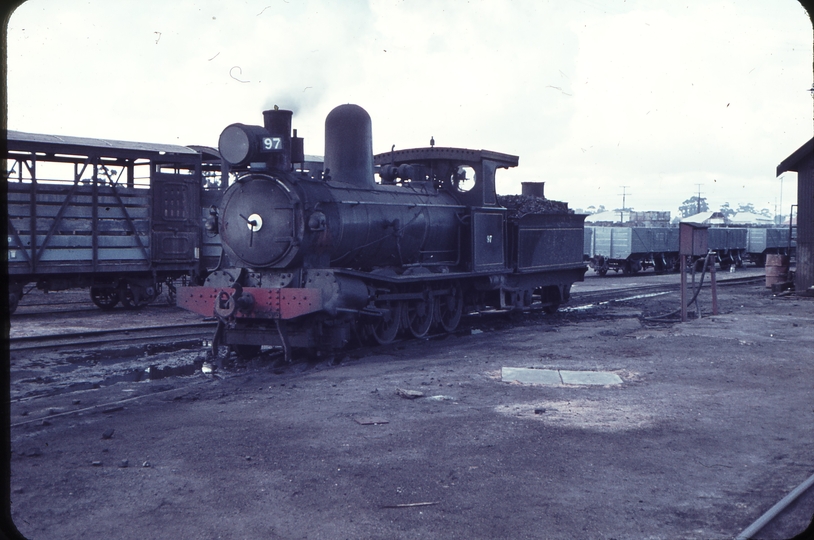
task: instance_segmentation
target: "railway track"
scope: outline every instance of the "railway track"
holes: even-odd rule
[[[13,337],[9,338],[10,352],[41,350],[53,350],[86,346],[95,346],[133,344],[146,342],[153,343],[169,340],[176,342],[211,337],[216,325],[215,321],[207,321],[196,323],[189,323],[154,326],[91,330],[40,335]]]
[[[89,314],[92,316],[102,316],[108,313],[114,313],[128,311],[120,307],[110,311],[104,311],[88,301],[79,301],[67,302],[63,301],[51,302],[40,302],[20,305],[12,316],[12,320],[19,321],[23,321],[48,317],[67,317],[78,314]],[[146,306],[140,307],[131,312],[140,312],[144,310],[162,310],[174,308],[174,306],[164,301],[156,300]]]
[[[17,381],[13,395],[17,397],[46,395],[56,393],[71,393],[73,388],[85,388],[90,380],[103,385],[174,375],[187,375],[200,370],[200,353],[204,344],[213,337],[216,325],[214,320],[173,321],[177,311],[161,309],[138,312],[154,318],[148,322],[141,318],[142,326],[134,326],[125,313],[101,312],[98,320],[94,314],[90,327],[84,314],[74,315],[75,321],[67,314],[53,314],[58,326],[65,327],[75,323],[79,328],[75,331],[55,332],[49,324],[33,325],[25,330],[27,335],[12,336],[9,340],[12,380]],[[678,292],[679,284],[662,282],[644,285],[613,287],[574,293],[568,306],[561,308],[564,315],[577,310],[588,314],[595,308],[614,302],[632,301]],[[763,277],[750,276],[718,280],[721,287],[759,282]],[[476,327],[478,317],[489,317],[489,313],[468,315],[469,324],[462,325],[461,332],[468,333],[467,327]],[[355,348],[355,354],[366,355],[369,349],[373,355],[378,347],[362,344]],[[144,370],[156,363],[172,367],[145,374]],[[426,336],[430,339],[442,337],[447,334]]]
[[[215,320],[202,322],[167,324],[148,326],[133,326],[94,330],[86,330],[14,337],[9,338],[10,352],[56,350],[69,348],[146,343],[161,343],[168,340],[175,342],[211,338],[216,325]],[[600,305],[612,302],[639,299],[679,291],[680,283],[658,283],[625,287],[613,287],[600,290],[573,293],[569,305],[560,309],[565,312],[585,310]],[[22,318],[38,318],[46,316],[62,320],[84,313],[85,309],[69,311],[43,312],[15,315],[15,320]],[[759,282],[763,277],[742,277],[721,279],[717,282],[720,287]],[[102,312],[94,307],[86,310],[101,318],[111,312]],[[158,305],[149,308],[158,307],[162,312],[166,306]]]
[[[593,305],[610,302],[637,299],[660,293],[678,292],[680,288],[680,282],[673,283],[662,283],[624,287],[613,287],[594,291],[572,292],[568,307],[560,308],[564,311],[571,311],[588,309]],[[716,279],[717,286],[722,287],[762,282],[765,278],[761,276],[745,276],[732,278]],[[707,278],[702,285],[706,288],[710,285]]]
[[[12,380],[10,402],[32,412],[31,416],[15,417],[14,426],[46,424],[61,416],[119,409],[156,392],[179,395],[216,377],[220,379],[250,374],[253,370],[244,365],[202,377],[204,343],[213,337],[216,321],[206,320],[123,328],[96,329],[18,337],[9,340],[12,357],[10,369]],[[591,307],[613,302],[678,291],[678,284],[660,283],[644,286],[612,288],[608,290],[586,292],[574,295],[570,306],[562,310],[576,309],[587,304],[586,312],[590,313]],[[258,366],[280,374],[302,369],[303,361],[288,366],[281,351],[266,350]],[[95,399],[94,389],[121,384],[126,391],[134,392],[130,397],[111,401]],[[342,353],[363,357],[381,352],[381,346],[364,344]],[[63,402],[76,404],[52,409],[38,405],[57,395]],[[759,277],[725,279],[721,286],[758,282]],[[460,331],[466,335],[477,326],[477,314]],[[174,312],[162,310],[162,321]],[[437,334],[427,338],[443,338],[447,334]],[[140,387],[132,386],[146,381],[150,384]],[[496,324],[498,333],[503,325]],[[506,321],[507,326],[516,324]]]

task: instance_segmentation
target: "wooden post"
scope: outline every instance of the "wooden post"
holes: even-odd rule
[[[686,288],[686,262],[687,256],[681,254],[680,259],[680,291],[681,313],[681,322],[687,322]]]
[[[713,256],[711,263],[710,268],[711,290],[712,300],[712,305],[713,315],[718,315],[717,292],[716,274],[715,261]]]

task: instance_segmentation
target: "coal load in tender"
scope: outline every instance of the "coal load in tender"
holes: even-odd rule
[[[498,195],[497,200],[498,204],[508,209],[508,218],[519,218],[528,214],[562,214],[575,213],[568,208],[568,204],[565,202],[555,201],[539,197],[523,195]]]

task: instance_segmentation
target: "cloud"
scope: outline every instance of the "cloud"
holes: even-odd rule
[[[688,1],[680,4],[591,0],[574,3],[484,0],[471,2],[378,0],[346,2],[320,0],[216,2],[29,0],[13,15],[9,27],[9,125],[16,130],[169,143],[214,145],[222,128],[234,122],[262,124],[262,110],[277,106],[295,111],[293,125],[306,140],[306,153],[322,154],[324,118],[335,105],[355,102],[368,110],[373,120],[374,151],[427,145],[431,135],[439,145],[486,148],[521,156],[519,168],[499,173],[498,188],[505,193],[519,192],[521,181],[547,181],[546,193],[577,207],[621,205],[620,186],[630,186],[627,204],[641,210],[674,209],[702,183],[711,204],[756,202],[775,190],[774,166],[811,137],[811,27],[798,3]],[[787,183],[784,204],[793,191]]]

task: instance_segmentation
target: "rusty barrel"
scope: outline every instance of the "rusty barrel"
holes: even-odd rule
[[[789,268],[789,258],[787,255],[771,254],[766,254],[765,271],[766,288],[770,288],[775,284],[787,281],[787,279]]]

